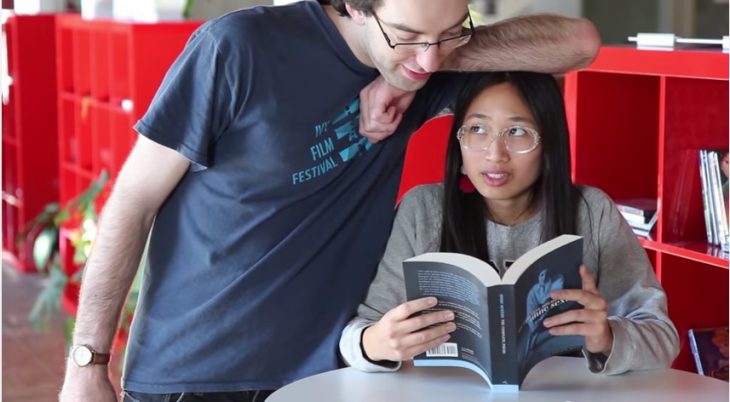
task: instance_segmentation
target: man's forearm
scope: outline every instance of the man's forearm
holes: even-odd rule
[[[513,18],[488,26],[478,27],[474,36],[468,44],[458,49],[445,60],[442,70],[472,71],[505,71],[514,70],[559,73],[589,65],[597,54],[600,44],[600,38],[593,24],[588,20],[543,14]]]
[[[152,216],[144,216],[132,207],[134,203],[115,192],[109,199],[102,215],[99,233],[96,239],[83,276],[78,313],[75,326],[73,343],[78,344],[86,344],[101,352],[109,352],[118,324],[120,313],[137,270],[152,220]]]

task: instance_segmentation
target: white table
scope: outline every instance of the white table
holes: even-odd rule
[[[352,368],[334,370],[297,381],[280,389],[269,397],[265,402],[303,402],[307,401],[328,402],[370,402],[403,401],[434,402],[456,401],[461,402],[482,401],[620,402],[728,402],[728,383],[712,378],[674,369],[639,371],[613,376],[590,374],[583,358],[554,357],[537,364],[529,374],[519,393],[502,393],[492,392],[484,380],[469,370],[458,368],[406,367],[395,373],[365,373]]]

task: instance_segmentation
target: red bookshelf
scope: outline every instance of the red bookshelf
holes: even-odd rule
[[[2,240],[4,257],[11,259],[16,267],[25,272],[36,271],[32,256],[32,241],[28,241],[18,250],[17,242],[19,233],[28,222],[43,210],[46,204],[57,201],[59,196],[57,135],[56,78],[49,67],[55,64],[55,20],[53,15],[37,15],[33,16],[10,16],[2,25],[8,60],[8,77],[2,77],[3,87],[7,86],[7,98],[2,101]]]
[[[674,367],[690,371],[694,370],[687,338],[687,329],[728,325],[728,257],[706,242],[699,171],[698,150],[704,148],[728,149],[728,55],[719,51],[705,50],[684,50],[662,51],[640,50],[630,47],[603,47],[592,65],[583,70],[567,74],[565,80],[565,100],[571,136],[573,178],[576,183],[592,185],[603,189],[614,199],[642,197],[658,198],[660,217],[651,240],[641,240],[668,295],[670,316],[679,330],[682,344],[680,356],[674,361]]]
[[[56,63],[57,69],[59,122],[58,155],[60,162],[60,201],[65,203],[80,194],[105,170],[111,176],[97,202],[97,208],[101,209],[108,196],[118,172],[137,138],[133,125],[143,115],[170,65],[182,50],[191,33],[200,25],[201,21],[150,23],[138,23],[107,20],[84,20],[74,14],[57,15],[56,34],[58,53]],[[65,272],[72,274],[79,268],[72,264],[73,248],[69,239],[79,222],[71,221],[60,231],[62,265]],[[75,312],[78,295],[78,286],[68,286],[62,301],[67,311]]]

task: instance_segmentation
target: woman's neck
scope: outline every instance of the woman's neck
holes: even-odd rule
[[[537,213],[537,203],[533,202],[533,197],[531,196],[510,200],[485,200],[488,213],[489,219],[496,223],[507,226],[513,226],[519,224],[528,220]]]

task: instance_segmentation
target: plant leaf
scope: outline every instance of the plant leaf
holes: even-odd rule
[[[65,350],[69,350],[73,335],[73,331],[75,327],[75,317],[73,316],[69,316],[66,321],[64,327],[64,334],[66,342],[66,346]]]
[[[60,205],[57,203],[51,203],[45,206],[44,210],[30,221],[20,230],[16,236],[16,245],[21,246],[27,235],[40,227],[47,226],[54,224],[54,218],[60,209]]]
[[[184,19],[188,19],[190,18],[193,6],[194,0],[186,0],[184,6],[182,15]]]
[[[45,272],[49,261],[53,254],[57,249],[58,230],[52,226],[47,226],[36,238],[33,247],[33,257],[35,265],[40,272]]]
[[[54,314],[60,312],[60,299],[67,282],[67,278],[64,272],[57,265],[53,264],[49,267],[49,274],[44,287],[39,294],[29,314],[29,319],[33,327],[40,331],[48,330],[48,326]]]

